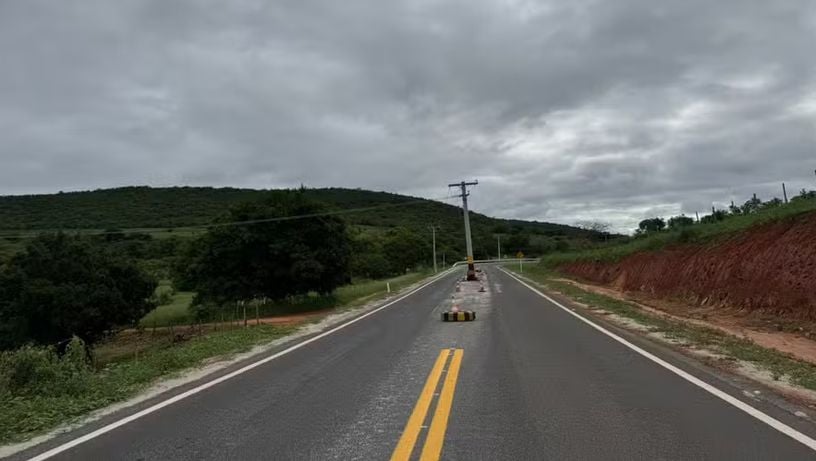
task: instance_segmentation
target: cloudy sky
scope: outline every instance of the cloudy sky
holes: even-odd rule
[[[642,217],[702,211],[734,199],[741,203],[755,191],[762,199],[781,194],[782,180],[793,190],[816,185],[816,2],[810,0],[628,0],[488,1],[381,0],[363,1],[171,0],[0,0],[0,194],[43,193],[137,184],[281,187],[301,185],[360,187],[430,197],[445,197],[449,181],[478,178],[472,197],[475,209],[492,215],[570,223],[587,219],[606,220],[622,231],[633,227]]]

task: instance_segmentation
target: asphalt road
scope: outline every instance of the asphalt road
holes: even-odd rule
[[[497,269],[488,268],[485,294],[477,292],[478,284],[466,284],[460,293],[454,288],[460,272],[444,278],[384,310],[256,368],[55,455],[52,459],[93,460],[311,459],[362,460],[390,459],[399,443],[412,460],[440,449],[442,460],[634,459],[789,460],[816,459],[815,451],[646,358],[560,309]],[[675,355],[645,341],[638,345],[734,396],[742,392],[700,367],[694,367]],[[453,303],[477,310],[476,322],[442,323],[439,314]],[[83,434],[81,430],[16,456],[22,460]],[[795,426],[788,416],[764,409],[775,417]],[[423,396],[427,397],[427,412],[422,411]],[[801,424],[797,428],[806,434],[810,427]]]

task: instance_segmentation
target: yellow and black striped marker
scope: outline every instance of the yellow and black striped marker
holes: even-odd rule
[[[456,312],[442,312],[442,321],[448,322],[465,321],[473,321],[476,317],[476,313],[473,311],[460,311]]]

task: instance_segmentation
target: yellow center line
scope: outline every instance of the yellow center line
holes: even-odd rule
[[[444,384],[438,400],[437,406],[434,415],[420,458],[421,461],[437,461],[440,457],[451,408],[460,367],[462,361],[463,353],[463,349],[456,349],[448,369]]]
[[[408,461],[412,453],[420,432],[422,424],[424,421],[433,398],[435,390],[440,379],[445,364],[450,354],[450,349],[443,349],[440,353],[429,375],[414,409],[408,421],[401,437],[391,457],[391,461]]]

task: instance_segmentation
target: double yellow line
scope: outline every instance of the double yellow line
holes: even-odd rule
[[[438,460],[440,457],[453,399],[455,389],[463,355],[463,349],[454,349],[449,365],[445,379],[420,457],[421,461]],[[391,457],[391,461],[408,461],[413,451],[430,407],[437,387],[445,366],[451,353],[451,349],[442,349],[434,365],[399,441]]]

